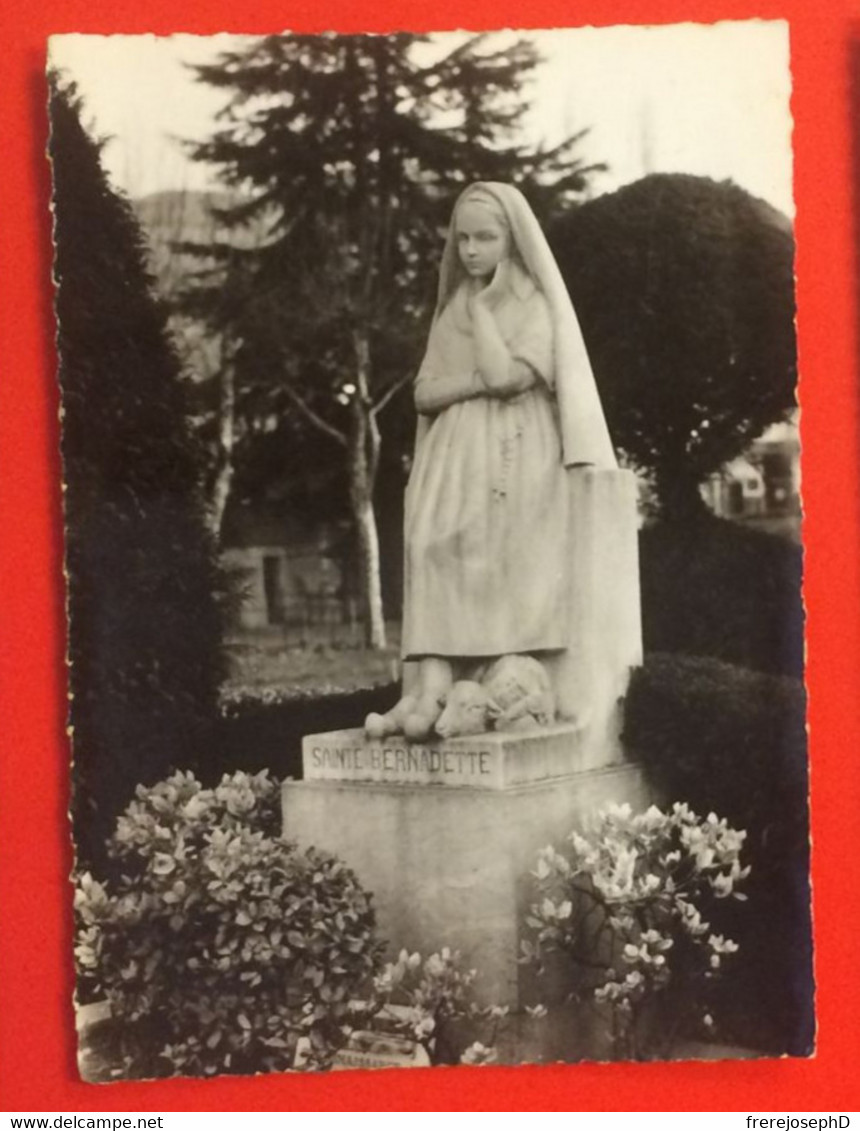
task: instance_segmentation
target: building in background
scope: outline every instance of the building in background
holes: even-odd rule
[[[773,533],[788,535],[799,541],[801,513],[800,488],[800,443],[797,422],[796,417],[788,421],[774,424],[741,456],[724,466],[719,473],[709,478],[702,487],[702,494],[708,506],[717,516],[750,524]]]
[[[222,561],[231,579],[235,602],[231,628],[235,635],[271,636],[296,645],[318,639],[347,642],[362,635],[360,598],[350,532],[339,524],[322,520],[312,530],[286,516],[272,514],[260,507],[233,507],[225,532]]]

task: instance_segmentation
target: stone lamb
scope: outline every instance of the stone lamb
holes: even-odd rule
[[[490,701],[486,688],[476,681],[462,680],[454,683],[446,695],[442,713],[434,725],[435,732],[444,739],[483,733],[489,729],[490,716]]]
[[[514,654],[500,657],[486,670],[480,683],[472,680],[462,680],[455,683],[446,695],[443,712],[435,725],[436,732],[442,739],[482,733],[493,728],[499,731],[528,730],[551,724],[555,718],[555,700],[548,673],[540,661],[531,656]]]
[[[512,654],[500,657],[491,665],[482,682],[489,698],[489,711],[496,730],[525,730],[552,724],[555,720],[556,708],[555,698],[548,672],[540,661],[529,655]]]

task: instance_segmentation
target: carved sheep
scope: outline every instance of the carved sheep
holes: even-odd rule
[[[499,731],[528,730],[551,724],[555,718],[555,701],[548,673],[540,661],[528,655],[506,655],[495,661],[485,673],[482,682],[462,681],[456,682],[446,696],[442,714],[435,724],[435,731],[442,738],[479,734],[493,728]]]
[[[434,725],[435,732],[442,738],[447,738],[484,733],[489,728],[490,710],[490,701],[486,689],[480,684],[474,681],[463,680],[454,683],[446,695],[442,713]]]
[[[492,664],[482,682],[490,701],[490,710],[496,730],[530,729],[536,726],[549,726],[555,719],[556,707],[554,694],[548,672],[541,662],[529,655],[507,655],[501,657]]]

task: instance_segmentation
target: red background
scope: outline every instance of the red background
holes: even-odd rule
[[[852,104],[852,60],[860,67],[860,0],[782,0],[782,4],[703,0],[581,0],[576,5],[549,0],[439,0],[429,8],[423,0],[328,0],[322,7],[258,0],[239,17],[234,0],[34,0],[10,3],[1,17],[0,280],[0,634],[0,1099],[4,1110],[821,1110],[860,1108],[858,1054],[860,888],[856,837],[860,827],[860,648],[858,459],[857,280],[858,123]],[[696,21],[755,17],[790,19],[793,56],[800,346],[812,779],[818,1052],[809,1060],[360,1073],[91,1086],[76,1078],[72,1006],[70,852],[65,814],[68,799],[58,434],[50,270],[49,170],[43,156],[46,137],[44,72],[46,36],[62,32],[112,33],[307,30],[414,30]]]

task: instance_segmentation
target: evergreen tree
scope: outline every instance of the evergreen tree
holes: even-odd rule
[[[770,424],[785,417],[795,405],[797,371],[794,320],[793,238],[787,218],[734,184],[686,175],[655,174],[589,203],[558,222],[550,233],[555,252],[580,319],[613,439],[653,481],[664,518],[685,518],[702,511],[699,483],[749,446]]]
[[[171,767],[196,768],[210,755],[222,661],[220,612],[214,596],[219,579],[212,546],[201,520],[197,455],[187,427],[177,361],[167,341],[164,316],[150,294],[140,230],[127,202],[112,191],[100,166],[100,146],[82,129],[78,98],[53,79],[50,98],[58,345],[62,394],[71,703],[74,751],[73,826],[81,866],[100,859],[105,837],[138,783],[154,783]]]
[[[542,215],[583,188],[589,172],[574,156],[576,137],[548,152],[536,152],[515,141],[523,111],[520,86],[538,61],[533,46],[521,41],[504,50],[491,50],[484,37],[474,37],[433,63],[418,62],[424,37],[408,34],[386,35],[271,36],[196,69],[199,79],[232,92],[223,127],[211,139],[195,147],[194,156],[217,166],[227,188],[248,198],[220,214],[233,229],[266,220],[268,236],[254,248],[240,248],[234,238],[221,245],[223,271],[213,271],[186,303],[230,339],[232,403],[245,420],[245,433],[297,417],[316,432],[320,456],[345,466],[352,519],[358,536],[370,644],[385,644],[374,494],[380,461],[379,414],[413,377],[433,302],[441,233],[458,189],[475,178],[518,182]]]

